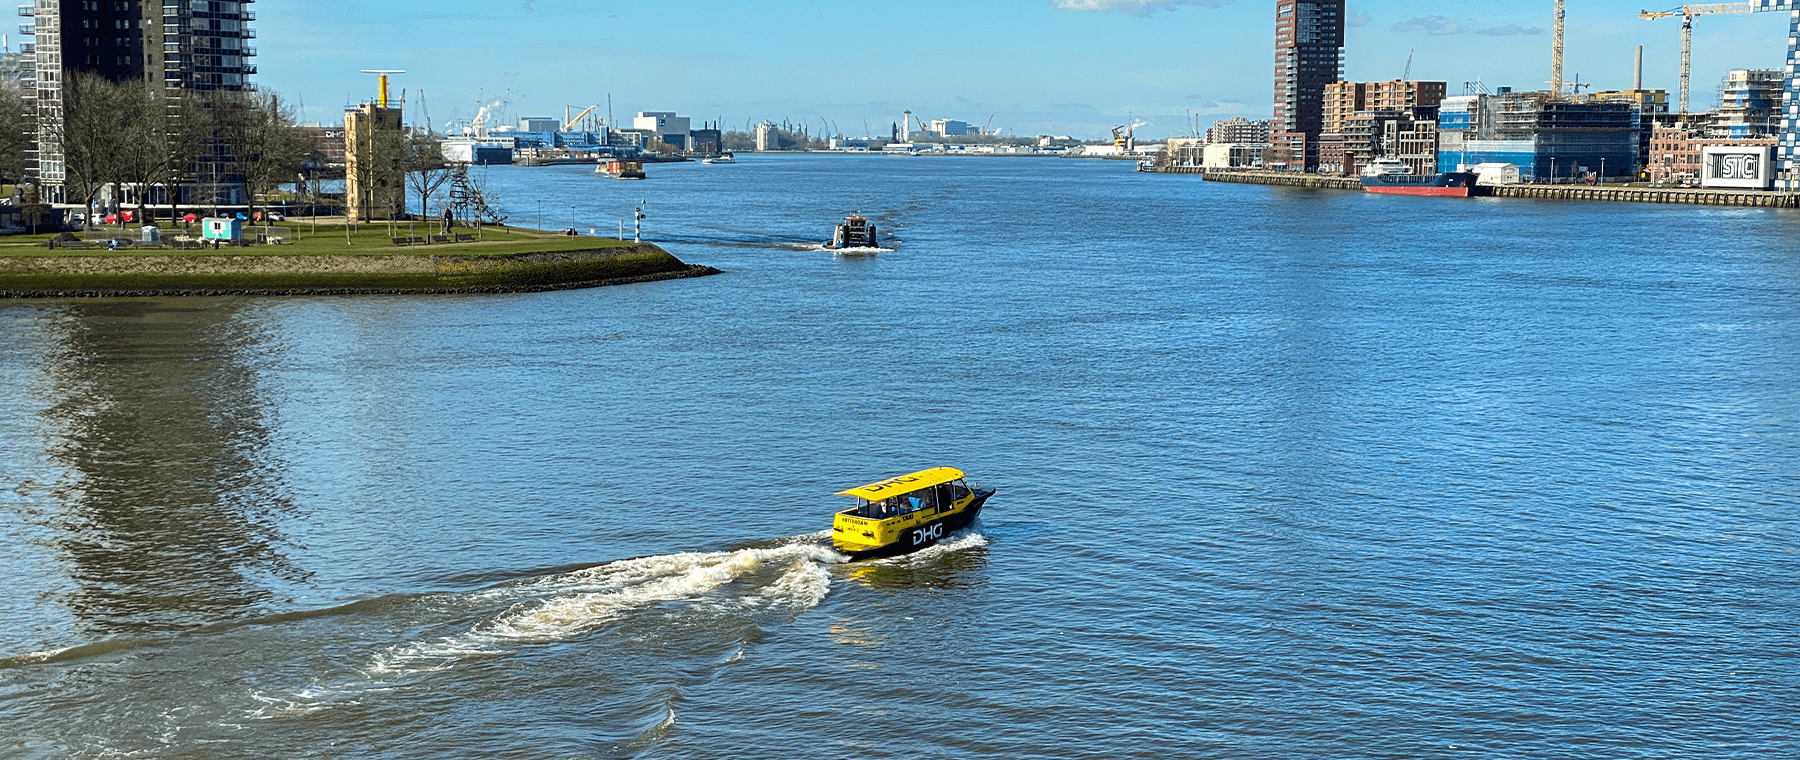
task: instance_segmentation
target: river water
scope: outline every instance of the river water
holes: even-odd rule
[[[1800,742],[1800,214],[1763,210],[1387,197],[1204,183],[1196,177],[1135,174],[1130,163],[1037,159],[744,156],[736,166],[651,165],[646,183],[605,181],[578,167],[489,169],[484,179],[517,223],[610,232],[645,201],[647,238],[723,276],[578,291],[479,296],[0,302],[0,758],[188,757],[842,758],[846,757],[1545,758],[1795,757]],[[942,464],[1000,490],[973,528],[917,556],[849,564],[823,546],[837,489]],[[857,209],[897,238],[892,250],[857,257],[805,250]]]

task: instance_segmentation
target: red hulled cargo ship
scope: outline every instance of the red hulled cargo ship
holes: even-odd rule
[[[1373,193],[1436,196],[1466,197],[1472,195],[1476,182],[1476,174],[1460,172],[1453,172],[1424,175],[1413,174],[1404,163],[1393,159],[1378,159],[1362,172],[1361,183],[1366,191]]]

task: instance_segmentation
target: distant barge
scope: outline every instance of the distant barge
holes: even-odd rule
[[[616,179],[633,180],[642,180],[646,178],[642,162],[635,160],[612,159],[596,167],[596,173],[605,176]]]

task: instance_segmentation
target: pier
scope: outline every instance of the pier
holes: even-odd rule
[[[1800,208],[1800,194],[1764,191],[1742,191],[1711,189],[1560,185],[1507,185],[1478,187],[1475,194],[1496,197],[1572,201],[1599,201],[1769,208]],[[1158,173],[1201,174],[1207,181],[1325,189],[1361,190],[1359,178],[1287,172],[1171,166],[1157,168]]]

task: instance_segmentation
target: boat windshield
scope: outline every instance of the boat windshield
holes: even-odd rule
[[[910,491],[875,499],[856,496],[856,505],[847,512],[859,517],[878,520],[904,516],[921,512],[932,514],[952,511],[958,501],[970,495],[972,490],[963,479],[937,483]]]

